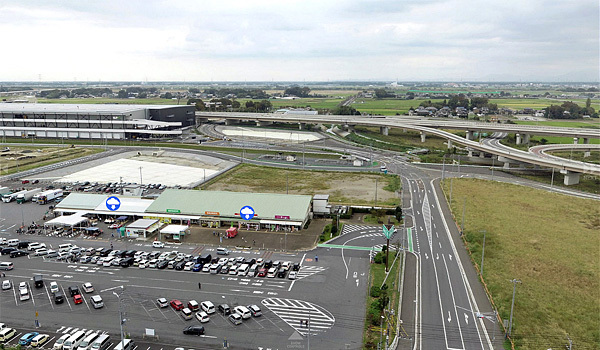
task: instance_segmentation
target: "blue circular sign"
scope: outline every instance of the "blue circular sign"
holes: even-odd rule
[[[245,206],[240,209],[240,216],[245,220],[250,220],[254,217],[255,213],[253,208],[249,206]]]
[[[115,196],[111,196],[106,200],[105,204],[108,210],[113,211],[115,211],[119,209],[121,204],[120,200]]]

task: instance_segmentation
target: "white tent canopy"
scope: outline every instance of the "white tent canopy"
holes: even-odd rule
[[[60,216],[48,221],[43,225],[48,226],[68,226],[73,227],[89,220],[83,216],[84,212],[77,212],[72,215],[66,215]]]
[[[188,230],[190,228],[186,225],[169,225],[159,231],[162,234],[180,234],[180,233]]]

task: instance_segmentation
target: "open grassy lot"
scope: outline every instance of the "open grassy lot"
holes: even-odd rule
[[[578,128],[600,128],[600,119],[595,119],[587,120],[583,119],[574,120],[570,121],[566,120],[556,121],[557,120],[549,121],[526,121],[514,120],[515,124],[528,125],[551,126],[561,127]]]
[[[292,107],[296,108],[303,107],[310,107],[314,109],[332,109],[344,101],[344,99],[336,98],[300,98],[295,100],[281,99],[269,99],[272,105],[274,110],[287,107]],[[243,107],[247,101],[250,101],[250,99],[237,99]]]
[[[461,218],[463,209],[463,202],[466,198],[465,239],[476,265],[480,265],[481,257],[482,230],[486,230],[484,278],[503,320],[509,318],[513,287],[510,280],[517,279],[523,281],[517,287],[513,324],[513,336],[518,349],[563,349],[567,343],[567,333],[573,341],[576,349],[597,349],[600,339],[600,208],[598,201],[577,198],[510,184],[471,179],[453,179],[453,202],[451,207],[455,217]],[[450,181],[446,180],[442,186],[448,198]]]
[[[589,157],[584,157],[585,152],[581,151],[572,151],[574,152],[566,151],[551,151],[553,152],[548,152],[549,154],[560,157],[568,159],[587,162],[589,163],[600,164],[600,151],[591,151]]]
[[[82,157],[103,151],[101,149],[76,147],[45,147],[23,146],[10,146],[10,150],[5,152],[0,153],[0,175],[5,175],[23,171],[63,161]]]
[[[286,186],[289,194],[302,194],[306,195],[323,194],[330,194],[330,203],[334,204],[355,205],[375,205],[375,187],[377,181],[377,205],[395,206],[400,202],[394,190],[400,190],[396,188],[390,191],[389,183],[394,182],[394,175],[373,174],[340,172],[308,171],[267,167],[242,164],[234,169],[214,179],[207,184],[201,189],[246,192],[286,193]]]

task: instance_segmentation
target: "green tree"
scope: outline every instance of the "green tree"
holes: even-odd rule
[[[586,101],[585,108],[586,106],[586,110],[587,109],[591,108],[591,99],[588,97]]]
[[[127,98],[128,96],[127,92],[125,90],[121,89],[122,90],[119,90],[117,94],[117,98]]]
[[[167,99],[171,99],[173,98],[173,94],[170,92],[166,92],[163,96],[163,98]]]
[[[331,111],[332,114],[337,115],[360,115],[361,113],[355,109],[349,106],[339,106]]]

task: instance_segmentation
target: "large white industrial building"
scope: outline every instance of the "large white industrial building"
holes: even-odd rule
[[[79,138],[88,139],[128,139],[176,136],[182,134],[182,128],[194,125],[195,106],[179,105],[132,105],[110,104],[36,104],[0,103],[0,136],[15,137]]]

